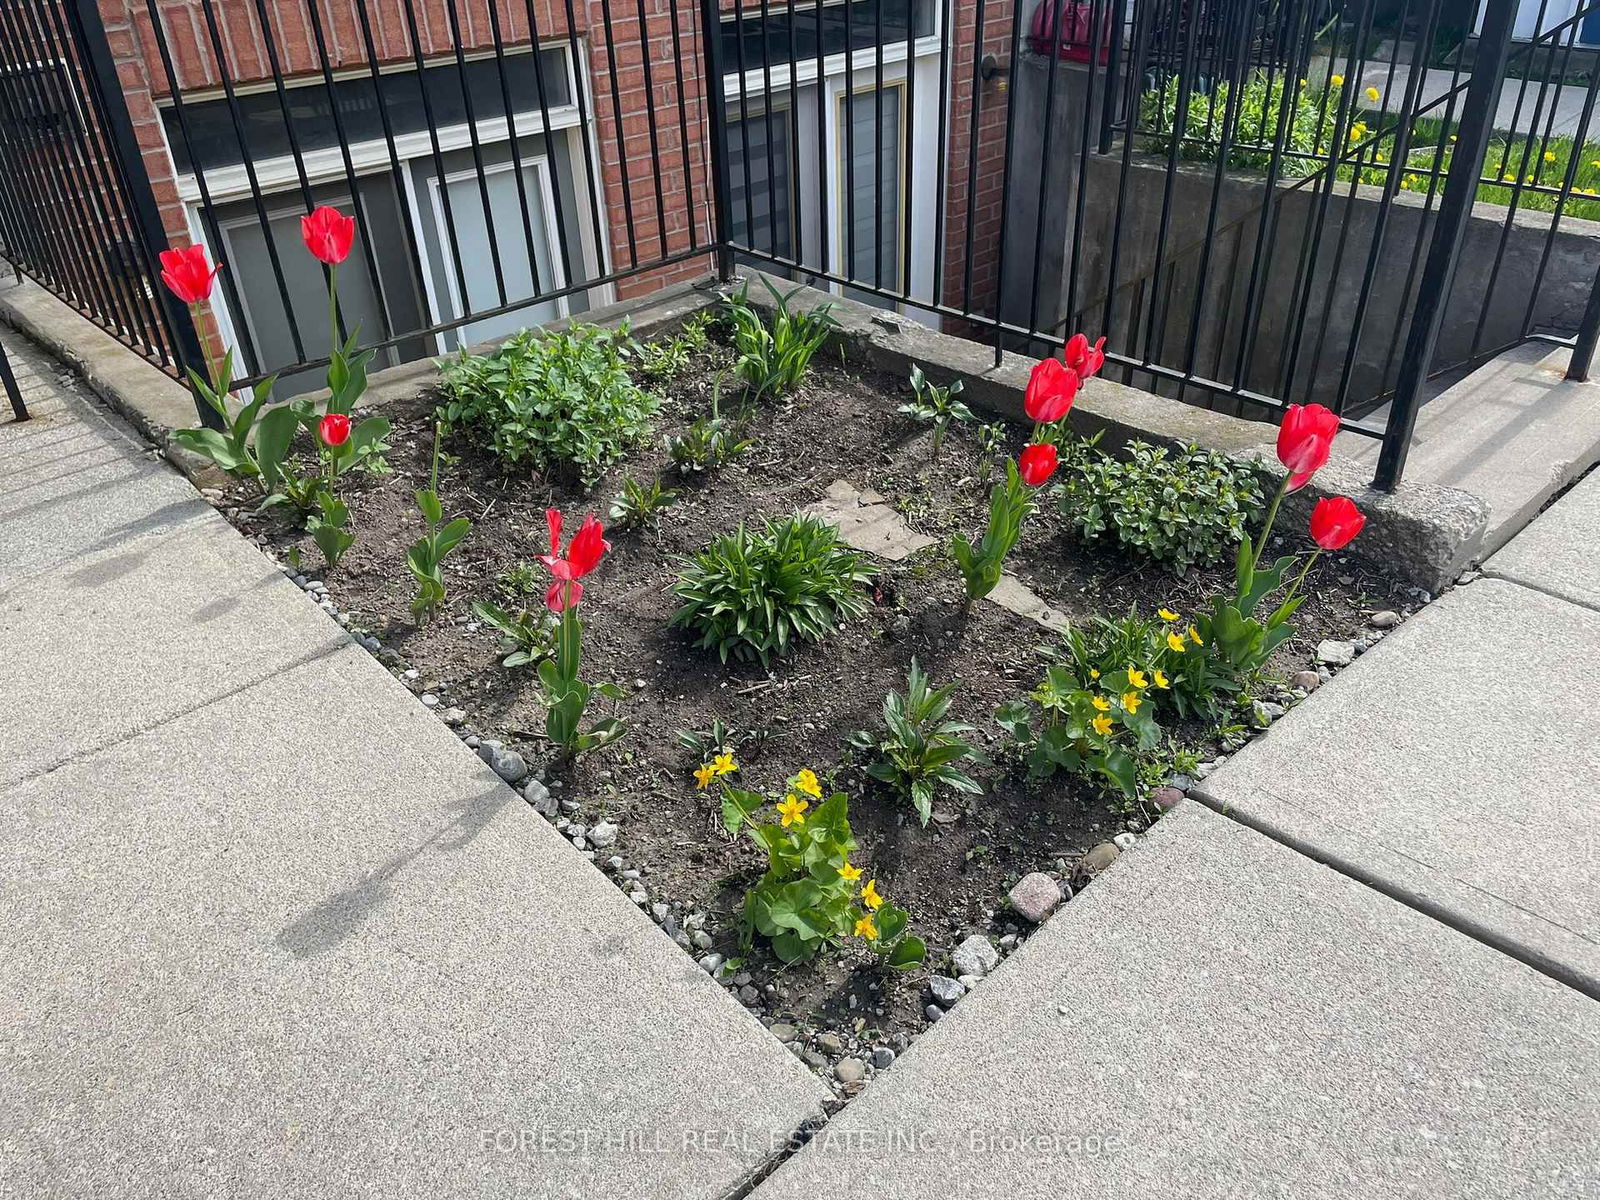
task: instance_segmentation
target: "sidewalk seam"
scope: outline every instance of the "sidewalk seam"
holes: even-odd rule
[[[1508,583],[1591,612],[1600,613],[1600,605],[1577,599],[1542,586],[1511,575],[1503,574],[1489,567],[1484,567],[1479,569],[1482,577]]]
[[[1384,879],[1340,854],[1328,851],[1283,830],[1266,820],[1234,810],[1205,792],[1203,788],[1196,788],[1187,795],[1211,811],[1257,833],[1394,901],[1523,964],[1553,981],[1600,1002],[1600,983],[1546,955],[1529,949],[1476,921]]]

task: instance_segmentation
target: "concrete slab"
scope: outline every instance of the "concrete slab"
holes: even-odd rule
[[[1600,541],[1600,470],[1590,474],[1484,564],[1486,572],[1518,582],[1600,610],[1600,561],[1593,552]]]
[[[164,510],[143,511],[129,507],[119,511],[129,534],[109,546],[0,587],[0,672],[8,710],[0,768],[0,786],[39,773],[348,643],[348,636],[220,517],[209,510],[166,532],[155,532]],[[123,500],[154,501],[151,491],[136,484]],[[63,501],[63,519],[83,505]]]
[[[1382,885],[1423,902],[1600,995],[1600,839],[1595,784],[1600,778],[1600,709],[1592,703],[1594,665],[1600,661],[1600,614],[1503,581],[1484,579],[1450,593],[1400,628],[1200,785],[1202,796],[1321,855],[1342,861]]]
[[[651,1197],[713,1200],[740,1184],[828,1095],[818,1080],[364,653],[348,647],[4,792],[0,850],[7,865],[0,917],[0,1010],[7,1014],[0,1167],[7,1194],[66,1197]]]
[[[754,1200],[816,1200],[848,1181],[852,1192],[886,1200],[1089,1197],[1428,1197],[1590,1197],[1600,1180],[1600,1005],[1233,822],[1188,803],[1164,819],[1143,843],[1075,899],[753,1194]]]
[[[1576,383],[1563,379],[1571,351],[1531,341],[1501,354],[1421,407],[1405,473],[1407,483],[1455,488],[1485,500],[1491,510],[1481,546],[1482,557],[1497,551],[1531,520],[1550,498],[1600,459],[1600,382]],[[1375,469],[1380,446],[1376,440],[1345,437],[1339,443],[1340,454]]]

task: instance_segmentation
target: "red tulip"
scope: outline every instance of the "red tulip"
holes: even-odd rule
[[[1284,415],[1277,441],[1277,456],[1290,473],[1287,491],[1297,491],[1328,461],[1332,443],[1339,430],[1339,417],[1321,404],[1306,405],[1290,405]]]
[[[1366,517],[1349,498],[1342,496],[1321,498],[1314,507],[1310,519],[1310,531],[1313,539],[1322,550],[1337,551],[1349,544],[1364,528]]]
[[[1047,442],[1029,444],[1018,458],[1018,470],[1024,482],[1033,487],[1038,487],[1048,480],[1058,467],[1058,452],[1055,445]]]
[[[1091,346],[1086,335],[1080,332],[1072,336],[1065,345],[1063,355],[1065,365],[1079,377],[1080,381],[1085,381],[1098,373],[1105,361],[1103,347],[1106,339],[1102,336]]]
[[[584,591],[579,579],[593,571],[610,547],[603,537],[603,525],[591,514],[586,517],[563,555],[560,544],[563,521],[560,511],[550,507],[546,512],[551,551],[539,559],[551,571],[555,581],[546,593],[545,604],[552,612],[559,613],[578,604]]]
[[[1078,375],[1056,359],[1050,358],[1040,362],[1033,368],[1025,394],[1024,408],[1028,416],[1036,422],[1049,423],[1057,421],[1066,416],[1071,407],[1080,383]]]
[[[309,252],[327,265],[337,265],[347,258],[352,248],[355,231],[354,216],[347,216],[328,206],[320,206],[308,215],[301,218],[302,238]]]
[[[336,448],[345,444],[349,439],[351,432],[351,420],[346,414],[330,413],[323,417],[319,425],[319,437],[324,444],[332,448]]]
[[[193,305],[209,298],[220,264],[214,267],[208,263],[205,248],[197,243],[186,247],[163,250],[159,255],[162,282],[185,304]]]

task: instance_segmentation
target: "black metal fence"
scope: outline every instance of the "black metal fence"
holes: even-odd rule
[[[321,268],[298,250],[297,217],[323,202],[356,214],[359,248],[340,277],[341,313],[391,363],[441,354],[713,267],[725,274],[740,260],[1007,348],[1047,354],[1078,328],[1107,338],[1109,375],[1189,401],[1268,420],[1288,402],[1325,402],[1358,434],[1382,440],[1377,483],[1397,483],[1419,406],[1453,373],[1530,337],[1573,346],[1571,373],[1586,376],[1600,320],[1600,136],[1589,141],[1600,72],[1600,0],[1548,20],[1549,2],[1429,0],[753,0],[406,0],[384,7],[343,0],[201,0],[182,10],[146,0],[131,28],[108,30],[93,0],[20,0],[0,12],[0,239],[11,262],[174,375],[208,337],[236,344],[253,379],[277,373],[282,395],[316,386],[328,348]],[[154,254],[169,240],[201,240],[226,266],[206,323],[197,332],[155,284]]]

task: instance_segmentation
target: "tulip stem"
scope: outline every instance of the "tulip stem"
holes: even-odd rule
[[[337,278],[338,268],[337,264],[329,264],[329,277],[330,356],[337,355],[342,344],[339,331],[339,323],[337,293]]]
[[[1286,474],[1281,482],[1270,503],[1258,543],[1253,548],[1250,565],[1252,576],[1262,557],[1265,552],[1270,534],[1283,499],[1288,492],[1289,475]]]

